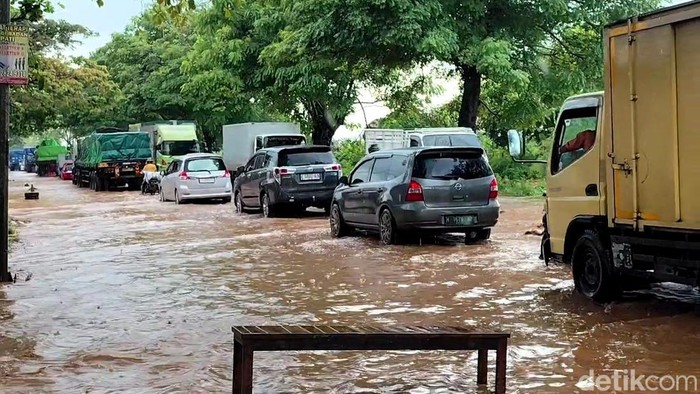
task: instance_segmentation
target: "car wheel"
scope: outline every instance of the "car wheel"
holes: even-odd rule
[[[478,229],[465,233],[465,244],[471,244],[477,242],[485,241],[490,239],[491,233],[491,229]]]
[[[587,230],[577,241],[572,254],[572,267],[575,286],[576,290],[591,300],[602,303],[612,301],[619,297],[621,292],[620,281],[613,268],[611,254],[603,245],[599,235],[595,231]]]
[[[240,192],[236,192],[234,201],[236,213],[242,214],[243,213],[245,208],[243,204],[242,197]]]
[[[338,204],[334,203],[330,209],[330,220],[329,218],[331,235],[334,238],[339,238],[344,236],[349,233],[349,229],[347,225],[344,221]]]
[[[385,209],[380,213],[379,224],[380,237],[382,244],[387,245],[397,244],[397,231],[395,223],[392,215],[388,209]]]
[[[266,192],[262,195],[262,199],[261,203],[263,216],[267,218],[273,218],[275,213],[273,208],[270,203],[269,197]]]
[[[177,189],[174,191],[175,195],[174,194],[176,204],[181,205],[183,203],[179,194],[178,190]]]

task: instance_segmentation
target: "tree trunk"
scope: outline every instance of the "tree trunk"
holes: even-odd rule
[[[471,128],[476,132],[476,124],[480,98],[481,88],[481,75],[476,68],[476,66],[460,66],[460,73],[463,86],[462,98],[459,113],[458,126]]]
[[[342,124],[342,120],[335,119],[328,111],[325,105],[317,101],[311,101],[305,104],[305,108],[308,114],[312,129],[312,136],[313,144],[320,145],[330,145],[334,134],[338,127]]]

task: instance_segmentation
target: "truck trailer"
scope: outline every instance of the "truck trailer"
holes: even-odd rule
[[[135,124],[129,125],[129,131],[135,132],[139,131],[148,133],[150,140],[150,146],[152,153],[152,159],[156,165],[160,170],[164,170],[174,158],[185,155],[189,153],[199,153],[201,150],[196,131],[196,125],[195,121],[174,120],[169,121],[159,121]]]
[[[540,259],[570,264],[576,289],[591,300],[608,302],[620,296],[623,290],[644,288],[655,282],[669,282],[698,286],[700,282],[700,165],[695,150],[700,144],[695,112],[700,98],[700,1],[693,1],[608,25],[604,31],[604,91],[574,96],[565,100],[559,113],[547,166],[544,226]],[[522,132],[512,130],[508,132],[510,153],[517,160],[524,151]]]
[[[151,159],[150,139],[147,132],[129,132],[118,129],[100,129],[80,140],[73,170],[73,183],[80,187],[88,187],[95,191],[104,191],[119,187],[126,187],[130,190],[139,190],[144,175],[142,170],[147,161]]]
[[[234,176],[237,168],[245,165],[258,149],[280,146],[301,145],[306,144],[306,138],[301,132],[300,126],[294,123],[280,122],[258,122],[256,123],[247,123],[224,125],[222,129],[223,139],[223,157],[225,165]]]

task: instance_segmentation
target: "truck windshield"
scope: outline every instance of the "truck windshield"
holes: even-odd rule
[[[416,159],[413,170],[413,177],[423,179],[435,179],[450,180],[463,179],[467,180],[481,178],[491,176],[493,172],[483,156],[468,152],[457,152],[447,155],[441,152],[420,154]]]
[[[162,153],[169,156],[180,156],[185,155],[189,153],[199,153],[199,148],[196,140],[190,141],[167,141],[163,142],[163,146]]]
[[[189,172],[199,172],[203,171],[207,172],[218,171],[225,171],[226,167],[222,159],[217,157],[207,157],[203,158],[200,158],[188,160],[186,164],[185,170]]]
[[[482,147],[482,146],[478,138],[475,134],[441,134],[436,135],[427,135],[423,137],[423,146],[454,146],[477,147]]]
[[[294,151],[282,151],[279,155],[278,166],[298,166],[324,164],[335,164],[336,161],[334,156],[330,150],[320,151],[301,151],[298,150]]]
[[[266,142],[264,147],[273,147],[279,146],[298,145],[302,145],[305,141],[305,137],[301,135],[299,136],[272,136],[266,138]]]

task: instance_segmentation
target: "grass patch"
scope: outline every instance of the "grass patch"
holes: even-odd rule
[[[499,193],[505,196],[518,197],[541,197],[546,190],[546,185],[544,179],[528,179],[522,180],[516,179],[512,180],[507,178],[499,179]]]

